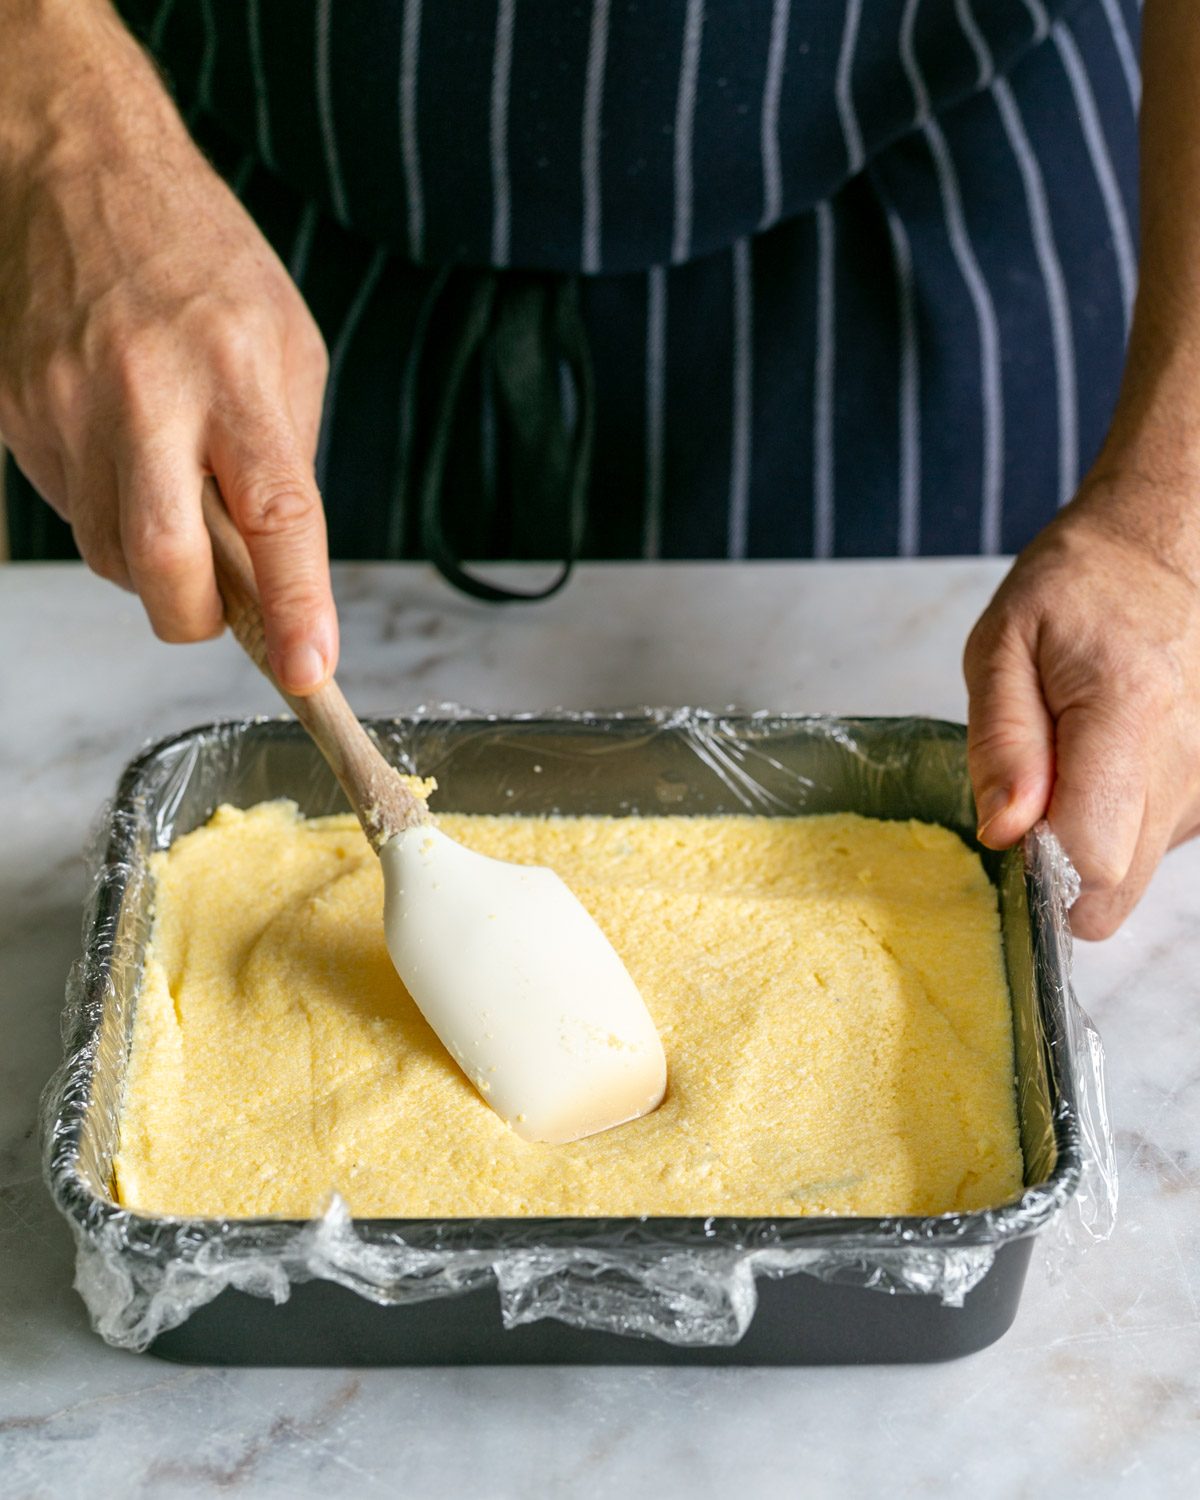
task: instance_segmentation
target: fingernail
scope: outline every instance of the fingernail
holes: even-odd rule
[[[291,646],[285,654],[281,679],[286,689],[293,693],[302,693],[317,688],[326,676],[325,660],[315,646],[307,642]]]
[[[977,801],[977,838],[982,841],[984,835],[995,820],[1009,807],[1011,800],[1011,792],[1009,788],[1001,786],[986,789]]]

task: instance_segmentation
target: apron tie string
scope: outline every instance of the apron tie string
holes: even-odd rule
[[[451,584],[472,597],[498,603],[537,601],[551,597],[565,585],[583,544],[594,425],[593,376],[575,277],[446,268],[434,278],[421,309],[405,371],[399,490],[399,517],[417,516],[422,552]],[[507,589],[469,573],[447,527],[453,513],[447,478],[448,460],[469,384],[489,379],[494,392],[499,432],[503,435],[511,530],[516,548],[563,559],[558,574],[546,587],[531,591]]]

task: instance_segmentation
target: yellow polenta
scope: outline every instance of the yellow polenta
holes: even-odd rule
[[[624,958],[662,1034],[670,1072],[667,1099],[652,1116],[565,1147],[523,1143],[481,1100],[424,1023],[393,970],[383,941],[380,865],[350,816],[303,820],[287,802],[240,811],[227,807],[153,861],[157,908],[134,1029],[117,1173],[121,1201],[144,1211],[222,1216],[315,1214],[336,1188],[357,1216],[729,1214],[772,1215],[931,1213],[993,1205],[1018,1192],[1023,1177],[1013,1090],[1012,1027],[994,892],[977,858],[952,833],[934,826],[849,816],[576,818],[441,816],[447,834],[488,854],[554,867],[588,907]]]

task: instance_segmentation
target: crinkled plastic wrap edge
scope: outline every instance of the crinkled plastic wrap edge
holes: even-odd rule
[[[83,956],[71,969],[63,1020],[64,1060],[44,1090],[41,1109],[44,1175],[77,1240],[77,1284],[97,1332],[112,1345],[140,1351],[228,1287],[285,1302],[293,1284],[320,1276],[385,1306],[421,1301],[495,1282],[506,1327],[551,1317],[580,1328],[652,1338],[679,1345],[730,1345],[740,1340],[756,1310],[755,1277],[802,1274],[897,1294],[932,1295],[957,1306],[988,1272],[1000,1244],[1052,1225],[1051,1269],[1061,1269],[1088,1241],[1107,1237],[1116,1211],[1116,1168],[1105,1102],[1103,1051],[1098,1034],[1073,994],[1068,913],[1079,883],[1055,836],[1044,824],[1028,835],[1024,851],[1042,917],[1037,981],[1061,992],[1062,1035],[1045,1040],[1071,1085],[1060,1100],[1058,1121],[1078,1144],[1078,1170],[1025,1190],[1018,1202],[987,1213],[870,1221],[871,1234],[856,1234],[853,1220],[807,1221],[802,1245],[768,1224],[750,1220],[741,1236],[672,1243],[642,1234],[640,1221],[628,1221],[619,1243],[553,1243],[553,1228],[531,1220],[529,1242],[503,1248],[484,1242],[415,1243],[398,1235],[364,1237],[335,1193],[323,1215],[309,1222],[188,1220],[137,1215],[94,1193],[80,1171],[79,1149],[117,964],[134,960],[123,948],[118,913],[137,882],[146,878],[145,855],[165,838],[173,801],[200,761],[199,730],[150,745],[126,770],[123,788],[146,758],[176,743],[185,749],[169,770],[152,813],[143,800],[102,814],[91,842]],[[780,800],[756,783],[748,743],[755,725],[803,725],[862,757],[853,720],[773,713],[725,714],[681,708],[493,715],[440,703],[403,716],[396,726],[454,723],[638,723],[650,733],[678,732],[744,807],[768,810]],[[247,728],[263,720],[237,720],[206,727],[204,747],[239,754]],[[920,732],[931,720],[890,720],[897,736]]]
[[[1071,1115],[1078,1142],[1079,1171],[1069,1213],[1056,1216],[1043,1246],[1051,1279],[1059,1277],[1088,1243],[1106,1240],[1115,1228],[1118,1203],[1118,1174],[1115,1143],[1107,1103],[1105,1054],[1099,1031],[1078,1000],[1073,984],[1072,939],[1069,912],[1080,892],[1080,878],[1056,834],[1044,820],[1025,837],[1025,865],[1032,875],[1033,900],[1043,906],[1040,928],[1044,941],[1036,957],[1039,989],[1044,993],[1054,987],[1059,993],[1063,1036],[1049,1039],[1050,1045],[1063,1048],[1071,1078]]]

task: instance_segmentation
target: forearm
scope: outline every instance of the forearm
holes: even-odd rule
[[[1200,7],[1195,0],[1146,0],[1143,22],[1143,101],[1141,125],[1141,232],[1140,281],[1122,391],[1100,469],[1136,474],[1172,493],[1182,488],[1196,501],[1187,508],[1200,555],[1200,96]]]
[[[185,130],[155,67],[118,17],[109,0],[0,0],[0,214],[14,211],[33,185],[93,171],[114,153],[124,156],[143,150],[151,158],[163,132],[175,137]]]
[[[186,193],[191,163],[209,173],[153,64],[107,0],[0,0],[0,319],[0,431],[18,451],[14,433],[31,420],[39,431],[45,423],[27,409],[55,355],[79,347],[83,321],[124,277],[136,275],[161,246],[162,222],[148,209],[166,193]]]

